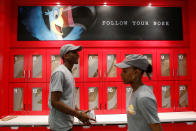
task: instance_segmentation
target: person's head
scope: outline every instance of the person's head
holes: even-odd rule
[[[122,68],[122,71],[121,76],[125,84],[129,84],[134,82],[138,82],[136,81],[141,80],[144,73],[145,71],[147,75],[150,80],[150,73],[152,72],[152,68],[151,64],[150,64],[145,56],[136,54],[134,54],[132,55],[125,56],[127,57],[120,63],[116,64],[117,67]]]
[[[76,46],[72,44],[65,44],[67,45],[63,45],[60,49],[60,55],[63,60],[63,64],[64,62],[68,62],[70,64],[78,64],[79,55],[78,52],[82,50],[82,47],[80,46]]]

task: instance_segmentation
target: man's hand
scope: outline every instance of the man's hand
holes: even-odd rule
[[[78,119],[84,123],[84,125],[91,125],[90,120],[95,121],[97,121],[95,119],[88,116],[87,113],[88,112],[89,112],[89,110],[84,112],[80,112],[80,114],[78,118]]]
[[[152,130],[153,131],[163,131],[163,130],[160,123],[156,123],[154,124],[149,124]]]

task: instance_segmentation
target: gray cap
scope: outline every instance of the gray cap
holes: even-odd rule
[[[144,71],[145,72],[147,71],[149,64],[149,63],[146,56],[135,54],[130,55],[126,56],[126,58],[120,63],[114,65],[120,68],[127,68],[132,66],[140,69]],[[147,73],[148,78],[150,79],[150,75]]]
[[[82,47],[80,46],[76,46],[72,44],[67,44],[63,46],[60,48],[60,56],[63,57],[63,55],[69,52],[70,51],[78,51],[82,50]]]

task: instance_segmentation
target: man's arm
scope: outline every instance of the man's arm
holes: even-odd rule
[[[56,109],[60,111],[65,113],[66,114],[70,114],[70,115],[78,117],[80,115],[79,112],[77,112],[65,104],[61,101],[60,100],[62,93],[59,91],[54,91],[56,92],[51,92],[51,105]]]
[[[89,125],[90,124],[89,120],[93,120],[95,121],[94,119],[90,118],[87,114],[83,112],[79,112],[75,110],[74,110],[65,104],[61,101],[60,100],[62,93],[59,91],[54,91],[56,92],[51,92],[51,105],[56,109],[66,114],[68,114],[76,117],[85,124]]]
[[[153,131],[163,131],[160,123],[157,123],[153,124],[149,124],[152,130]]]

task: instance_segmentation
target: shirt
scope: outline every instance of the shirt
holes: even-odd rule
[[[151,129],[149,125],[150,124],[156,123],[160,123],[160,121],[158,117],[157,110],[157,104],[155,96],[154,96],[152,88],[148,87],[150,86],[142,85],[134,92],[132,94],[129,101],[129,105],[132,105],[134,109],[134,113],[132,114],[127,113],[128,125],[128,131],[151,131]]]
[[[74,117],[70,115],[64,113],[60,111],[55,109],[51,104],[51,92],[59,91],[62,92],[62,97],[59,99],[68,106],[73,109],[75,108],[74,98],[75,92],[75,82],[71,72],[68,70],[66,66],[62,65],[61,65],[52,73],[51,78],[49,93],[49,97],[48,104],[50,109],[49,120],[50,129],[60,131],[64,131],[68,130],[72,128],[73,124]]]

